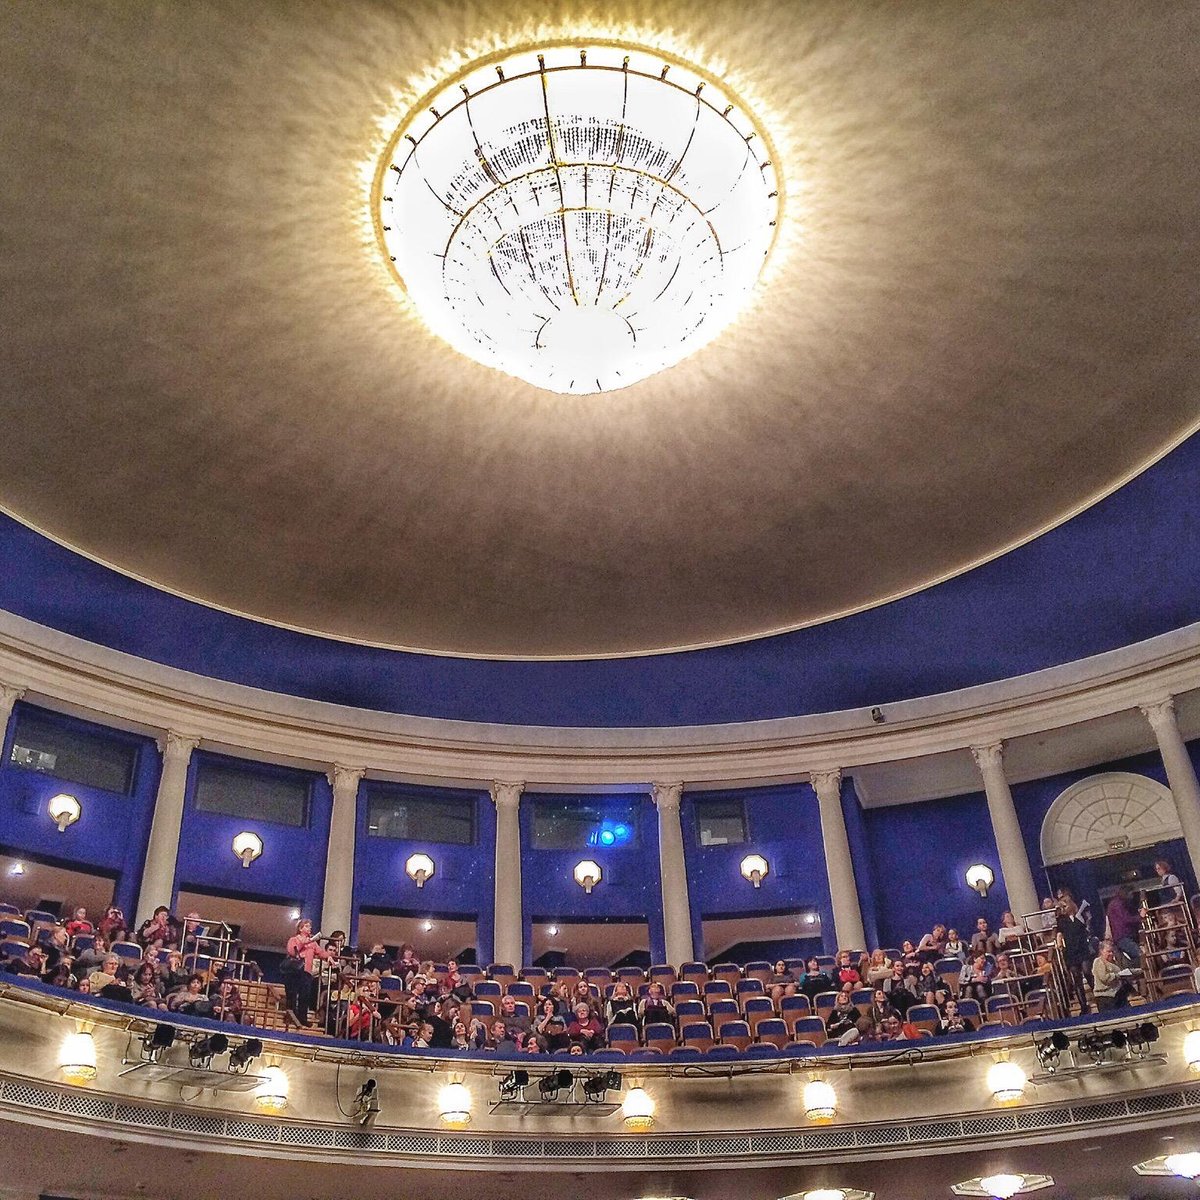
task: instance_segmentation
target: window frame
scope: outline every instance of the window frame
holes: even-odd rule
[[[212,817],[234,819],[291,829],[310,830],[314,807],[312,791],[317,778],[306,772],[276,764],[231,758],[202,752],[193,756],[193,760],[188,800],[192,812]],[[303,809],[300,822],[273,819],[258,812],[232,812],[224,809],[210,808],[201,804],[201,777],[207,769],[232,774],[240,774],[251,778],[295,781],[304,785]]]
[[[751,832],[748,812],[745,796],[709,796],[694,798],[693,803],[693,816],[695,824],[696,843],[702,848],[742,845],[751,844]],[[719,804],[737,807],[741,822],[742,835],[739,841],[704,841],[704,820],[703,809],[707,806],[713,806]]]
[[[81,787],[115,796],[130,798],[136,792],[142,753],[145,748],[145,739],[122,730],[90,722],[36,706],[23,704],[17,706],[13,718],[3,765],[41,778],[58,780],[66,785]],[[128,766],[124,788],[115,788],[62,774],[55,770],[42,770],[14,759],[14,754],[19,747],[21,725],[28,722],[100,743],[107,743],[128,752]]]
[[[640,847],[642,840],[641,817],[643,809],[640,796],[570,798],[565,796],[561,798],[551,795],[535,795],[530,799],[528,832],[531,849],[556,852],[589,853],[631,850]],[[580,819],[580,825],[590,822],[598,825],[607,820],[628,823],[631,835],[626,841],[609,845],[592,845],[585,839],[579,843],[546,845],[539,842],[538,834],[539,814],[544,818],[550,808],[573,813],[584,811],[591,815]],[[620,805],[622,811],[619,815],[612,811],[615,805]]]
[[[366,789],[364,818],[366,838],[380,841],[420,843],[449,846],[476,846],[479,842],[479,796],[472,794],[447,793],[443,795],[432,795],[419,788],[408,789],[403,785],[377,781]],[[404,836],[372,832],[372,809],[377,802],[390,802],[394,804],[406,802],[415,806],[428,805],[457,805],[468,815],[470,841],[446,841],[423,834],[408,833]]]

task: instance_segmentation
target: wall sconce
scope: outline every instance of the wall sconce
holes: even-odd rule
[[[993,885],[995,877],[991,868],[984,864],[976,864],[969,867],[965,876],[968,886],[977,892],[981,898],[986,898],[989,888]]]
[[[740,870],[743,877],[757,889],[761,886],[761,881],[769,873],[769,865],[763,856],[756,854],[750,854],[743,858],[740,865]]]
[[[427,880],[435,874],[435,864],[430,856],[421,852],[410,855],[406,862],[405,867],[406,874],[416,883],[417,888],[422,888]]]
[[[575,882],[584,889],[586,893],[590,895],[593,889],[603,879],[603,873],[600,865],[591,860],[583,860],[576,865],[573,874]]]
[[[86,1030],[78,1029],[65,1037],[60,1049],[59,1062],[60,1069],[67,1080],[72,1083],[81,1084],[93,1080],[97,1074],[97,1057],[95,1044],[91,1033]]]
[[[819,1077],[815,1076],[805,1085],[803,1092],[803,1105],[806,1118],[816,1124],[826,1124],[831,1123],[836,1112],[837,1099],[835,1089],[830,1084]]]
[[[235,836],[232,842],[232,849],[235,856],[241,860],[243,868],[249,868],[251,862],[260,857],[263,851],[263,841],[255,832],[243,831]]]
[[[438,1095],[439,1119],[442,1124],[451,1129],[465,1129],[471,1120],[471,1097],[468,1089],[459,1077],[452,1077],[451,1081],[441,1088]]]
[[[631,1081],[631,1085],[624,1098],[621,1107],[622,1119],[626,1128],[634,1132],[645,1132],[650,1130],[655,1122],[656,1105],[654,1100],[637,1081]]]
[[[974,1197],[986,1197],[992,1200],[1009,1200],[1013,1197],[1041,1190],[1055,1185],[1051,1176],[1008,1173],[999,1173],[992,1175],[979,1177],[953,1185],[951,1191],[955,1196]]]
[[[57,825],[59,832],[65,832],[69,826],[79,820],[81,813],[81,807],[79,801],[74,797],[68,794],[59,794],[50,799],[48,806],[48,811],[51,818]]]
[[[280,1112],[286,1109],[288,1105],[289,1082],[287,1075],[279,1065],[268,1065],[262,1070],[261,1079],[254,1092],[254,1104],[264,1112]]]
[[[986,1083],[996,1102],[1003,1105],[1011,1105],[1016,1103],[1023,1097],[1027,1080],[1025,1071],[1017,1064],[1005,1059],[999,1059],[987,1070]]]

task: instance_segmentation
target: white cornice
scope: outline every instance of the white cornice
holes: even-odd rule
[[[327,767],[336,762],[365,763],[373,776],[485,784],[496,779],[524,779],[532,786],[583,787],[677,779],[693,785],[803,778],[815,770],[854,767],[922,757],[1064,727],[1200,688],[1200,624],[1085,660],[983,686],[886,705],[883,724],[872,723],[869,708],[749,723],[662,728],[605,729],[484,724],[382,713],[282,695],[181,671],[99,646],[0,611],[0,682],[26,688],[29,700],[149,732],[183,728],[210,746],[265,758]]]

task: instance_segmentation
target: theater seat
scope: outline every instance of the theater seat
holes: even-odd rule
[[[718,963],[711,969],[711,978],[715,981],[721,981],[728,984],[731,994],[743,977],[741,968],[736,963]]]
[[[971,1020],[978,1029],[982,1018],[981,1009],[978,1001],[973,999],[963,999],[958,1002],[958,1007],[960,1015],[967,1019]]]
[[[608,1027],[607,1033],[609,1048],[620,1050],[627,1054],[639,1047],[639,1031],[635,1026],[624,1024],[613,1024]]]
[[[682,1025],[681,1034],[683,1044],[688,1047],[702,1051],[709,1050],[714,1044],[713,1032],[707,1021],[690,1021]]]
[[[727,1045],[716,1045],[706,1050],[703,1057],[707,1060],[714,1060],[725,1061],[737,1059],[741,1057],[741,1050],[735,1046]]]
[[[650,982],[662,984],[665,988],[669,989],[671,984],[677,981],[678,975],[672,966],[664,964],[652,965],[649,969],[648,977]]]
[[[699,998],[700,993],[698,984],[694,980],[675,981],[669,988],[669,994],[673,1003],[683,999],[694,998]]]
[[[814,999],[814,1013],[823,1020],[827,1019],[835,1006],[838,993],[832,991],[819,993]]]
[[[749,997],[744,1003],[743,1011],[752,1031],[756,1031],[761,1022],[775,1017],[776,1015],[772,1002],[767,996]]]
[[[780,1001],[780,1015],[786,1020],[793,1020],[803,1016],[812,1015],[812,1006],[808,997],[801,994],[783,996]]]
[[[517,980],[509,984],[506,990],[507,994],[515,998],[532,1004],[536,996],[536,990],[531,982],[524,980]]]
[[[676,1046],[669,1051],[666,1057],[671,1060],[677,1060],[696,1061],[703,1059],[703,1054],[701,1050],[693,1046]]]
[[[722,1045],[733,1046],[741,1052],[752,1043],[753,1039],[749,1025],[744,1021],[737,1020],[726,1023],[717,1030],[717,1035]]]
[[[782,1053],[782,1047],[771,1043],[758,1042],[750,1045],[743,1051],[744,1057],[753,1058],[778,1058]]]
[[[511,964],[493,963],[486,968],[488,977],[498,983],[503,988],[518,980],[518,974]]]
[[[764,961],[754,961],[746,964],[744,971],[746,980],[755,979],[765,987],[769,982],[774,973],[772,964]]]
[[[739,1022],[743,1019],[741,1012],[736,1002],[731,999],[714,1001],[709,1007],[709,1017],[716,1034],[720,1036],[722,1028],[730,1022]]]
[[[112,944],[109,949],[110,953],[114,954],[127,963],[139,963],[143,956],[142,946],[132,942],[119,941]]]
[[[699,988],[709,980],[709,973],[706,964],[697,962],[683,963],[678,974],[681,981],[692,981]]]
[[[474,994],[476,998],[499,1001],[503,993],[503,987],[499,982],[488,979],[480,979],[475,982],[474,989]]]
[[[861,988],[854,991],[851,996],[852,1002],[861,1015],[866,1015],[870,1008],[873,1000],[874,993],[874,989],[868,988]]]
[[[932,1033],[937,1031],[941,1017],[937,1006],[921,1004],[912,1006],[906,1015],[906,1021],[912,1024],[920,1031],[926,1030]]]
[[[817,1048],[816,1044],[810,1041],[801,1040],[788,1043],[784,1048],[783,1052],[785,1057],[792,1058],[804,1058],[815,1054]]]
[[[666,1023],[654,1023],[647,1026],[645,1032],[645,1043],[647,1048],[654,1048],[666,1053],[676,1046],[677,1040],[674,1026]]]
[[[798,1018],[791,1026],[792,1040],[797,1041],[810,1041],[817,1047],[824,1045],[827,1039],[827,1033],[825,1023],[821,1018],[814,1016]]]
[[[767,1043],[780,1050],[791,1040],[786,1023],[780,1018],[772,1018],[760,1022],[755,1031],[758,1040],[763,1043]]]
[[[936,962],[934,970],[951,997],[957,997],[960,986],[960,978],[963,964],[956,958],[945,958]]]
[[[27,942],[31,941],[31,926],[22,919],[14,917],[0,920],[0,938],[7,938]]]
[[[683,1000],[676,1005],[676,1019],[681,1026],[685,1020],[702,1020],[706,1018],[707,1011],[703,1003],[698,1000]]]

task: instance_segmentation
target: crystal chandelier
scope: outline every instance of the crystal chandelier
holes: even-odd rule
[[[716,81],[685,64],[630,47],[608,45],[523,51],[469,68],[428,97],[428,105],[396,131],[380,164],[374,197],[377,228],[389,259],[427,324],[462,353],[547,390],[560,393],[591,393],[626,387],[682,360],[716,336],[736,317],[760,275],[778,221],[778,181],[766,137],[749,115]]]

